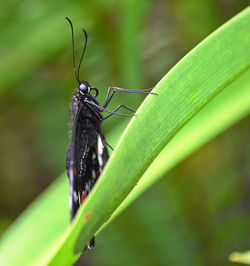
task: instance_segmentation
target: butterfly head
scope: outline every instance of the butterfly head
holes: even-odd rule
[[[81,81],[79,84],[78,88],[79,92],[83,95],[89,94],[92,92],[90,91],[95,91],[95,93],[94,97],[97,97],[98,93],[98,89],[94,87],[91,87],[89,83],[86,81]]]
[[[82,81],[81,83],[80,81],[78,88],[80,93],[83,94],[89,94],[91,90],[91,88],[88,82],[84,81]]]

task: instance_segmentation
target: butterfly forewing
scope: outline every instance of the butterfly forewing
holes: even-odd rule
[[[96,182],[106,163],[109,157],[105,143],[101,126],[102,116],[99,111],[93,107],[91,107],[85,102],[85,98],[92,101],[99,105],[99,104],[93,96],[89,95],[82,95],[77,89],[73,96],[71,107],[71,141],[69,147],[66,166],[70,184],[70,197],[71,219],[72,221],[79,207],[84,201],[87,196]],[[94,238],[88,243],[88,248],[92,248],[94,245]]]

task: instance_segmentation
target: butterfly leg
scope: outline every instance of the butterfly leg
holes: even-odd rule
[[[107,107],[113,97],[115,93],[115,92],[119,92],[136,93],[153,94],[158,95],[155,93],[151,92],[153,88],[141,90],[133,90],[127,89],[116,87],[109,87],[108,90],[103,106],[105,108]]]
[[[110,112],[110,114],[102,118],[104,119],[101,120],[104,120],[115,114],[120,114],[116,112],[118,110],[123,107],[124,108],[131,111],[135,113],[136,111],[131,108],[126,106],[122,104],[118,105],[120,106],[117,106],[113,112]],[[125,116],[134,116],[134,114],[129,114],[131,115],[122,115]]]
[[[106,112],[107,112],[112,115],[114,114],[117,115],[127,117],[135,116],[132,114],[122,114],[115,111],[110,111],[105,108],[102,106],[97,104],[92,101],[86,100],[85,98],[85,104],[86,102],[91,109],[92,109],[91,106],[94,107],[95,107],[101,112],[105,111]],[[123,105],[119,105],[116,109],[117,110],[121,107],[123,107],[134,112],[136,111],[134,110],[133,109]]]

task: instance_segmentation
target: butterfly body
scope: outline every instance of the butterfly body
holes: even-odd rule
[[[101,124],[103,117],[98,109],[94,106],[88,103],[93,103],[97,106],[100,106],[98,102],[93,95],[90,94],[91,88],[87,82],[83,82],[79,84],[85,84],[85,91],[78,87],[73,95],[72,103],[70,108],[71,112],[71,138],[67,155],[66,164],[66,168],[70,183],[70,208],[71,212],[70,215],[71,221],[73,220],[79,207],[84,201],[96,182],[108,159],[109,158],[102,131]],[[92,248],[94,245],[94,238],[88,243],[88,248]]]
[[[108,155],[102,131],[101,124],[103,117],[98,109],[94,106],[88,103],[93,103],[98,106],[100,106],[94,95],[91,95],[87,90],[84,93],[78,86],[73,96],[71,107],[71,139],[67,155],[66,166],[67,171],[71,186],[70,196],[71,220],[73,219],[80,205],[93,187],[108,159]]]

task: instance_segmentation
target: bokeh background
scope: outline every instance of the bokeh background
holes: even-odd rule
[[[81,78],[89,81],[91,85],[99,88],[100,94],[99,101],[103,102],[108,86],[117,86],[133,89],[141,89],[153,87],[174,64],[210,33],[250,4],[248,0],[192,0],[188,1],[174,0],[137,0],[117,1],[113,0],[69,1],[2,0],[0,14],[0,175],[0,233],[4,232],[16,217],[60,174],[64,171],[68,137],[69,104],[73,90],[76,86],[72,64],[71,35],[65,16],[71,17],[75,27],[77,56],[79,56],[83,41],[82,26],[88,31],[89,41],[81,72]],[[245,118],[187,159],[152,187],[98,236],[96,249],[83,255],[78,265],[105,266],[122,265],[229,265],[228,256],[232,251],[249,249],[250,188],[249,169],[250,150],[249,139],[250,119]],[[115,96],[111,109],[120,103],[136,108],[143,99],[141,95],[120,95]],[[114,117],[104,122],[104,129],[107,134],[125,118]]]

